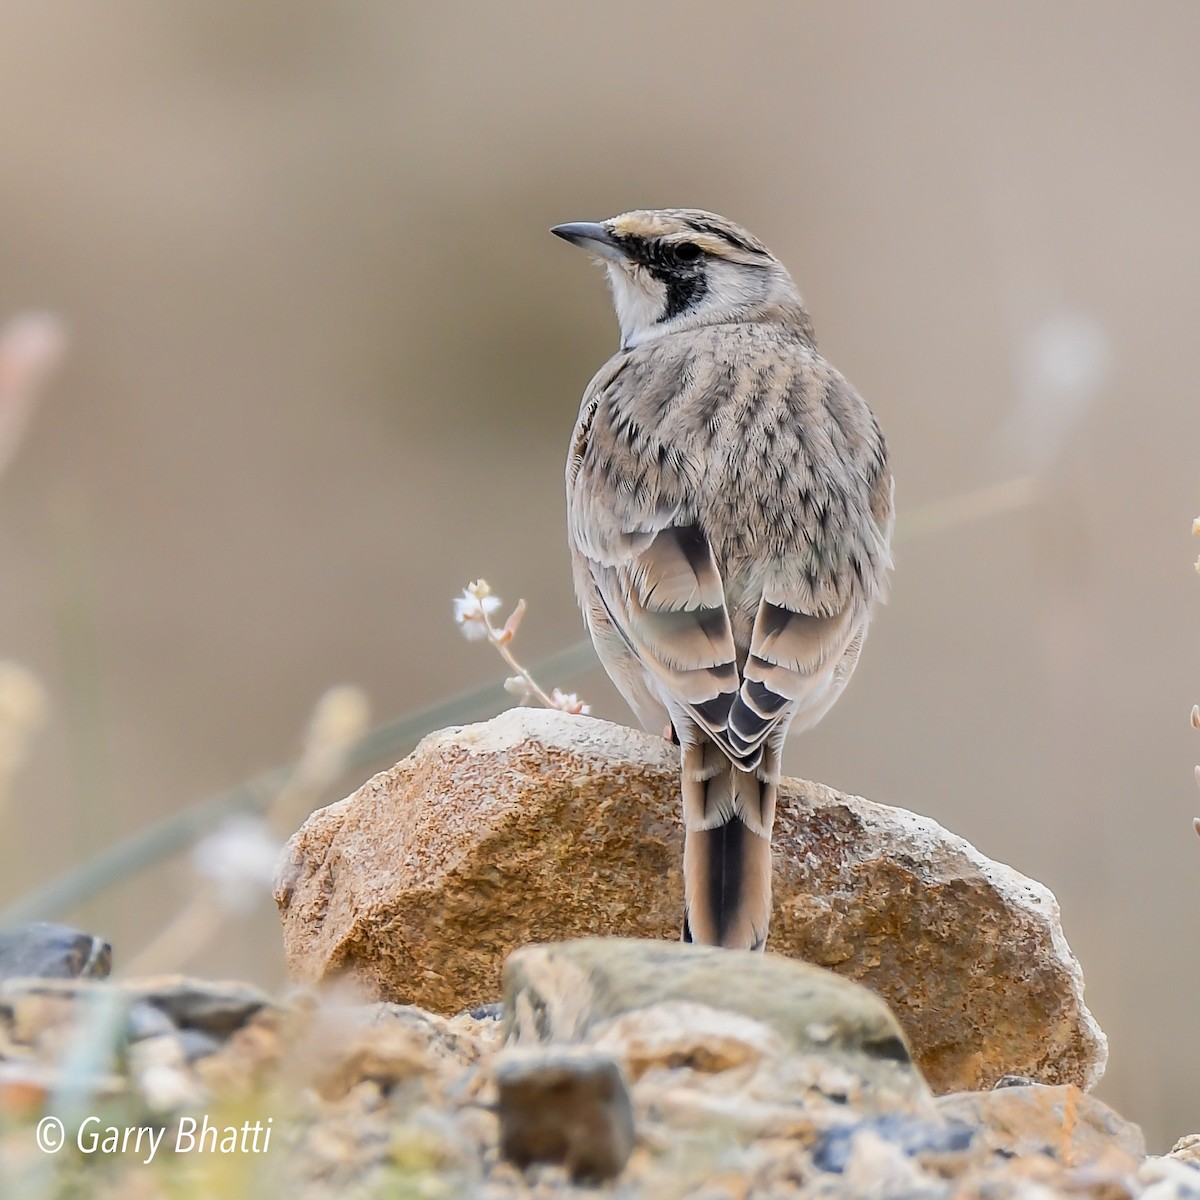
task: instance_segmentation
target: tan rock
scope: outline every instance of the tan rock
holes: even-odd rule
[[[367,1080],[386,1092],[411,1080],[437,1079],[442,1082],[452,1079],[481,1059],[484,1043],[442,1017],[408,1006],[381,1004],[366,1006],[330,1006],[316,1009],[295,1041],[291,1054],[291,1078],[297,1083],[311,1084],[324,1099],[337,1099]]]
[[[1069,1167],[1089,1167],[1107,1170],[1133,1170],[1145,1155],[1145,1142],[1140,1128],[1094,1097],[1073,1086],[1034,1086],[1005,1087],[985,1092],[956,1093],[940,1097],[936,1104],[943,1118],[965,1122],[978,1130],[976,1148],[985,1148],[1010,1157],[1046,1155]]]
[[[487,723],[433,733],[406,759],[343,801],[316,812],[288,844],[276,883],[290,970],[301,983],[349,979],[368,998],[414,1003],[448,1013],[495,998],[503,956],[530,941],[608,934],[664,939],[678,937],[682,904],[677,753],[661,739],[594,719],[516,708]],[[823,965],[871,988],[890,1003],[935,1091],[988,1087],[1007,1072],[1090,1088],[1103,1072],[1107,1042],[1083,1002],[1083,977],[1062,933],[1057,905],[1049,890],[985,856],[927,819],[796,779],[783,781],[776,827],[775,900],[769,947],[778,954]]]
[[[1182,1137],[1176,1141],[1167,1157],[1176,1161],[1193,1164],[1200,1166],[1200,1134],[1190,1134]]]
[[[198,1059],[191,1065],[197,1078],[210,1094],[228,1097],[251,1095],[276,1073],[284,1047],[280,1034],[279,1014],[270,1011],[264,1011],[257,1014],[222,1042],[220,1051]]]

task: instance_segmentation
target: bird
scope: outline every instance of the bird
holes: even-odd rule
[[[550,232],[590,253],[606,270],[620,332],[620,347],[587,384],[571,439],[566,469],[567,525],[576,594],[600,662],[645,729],[661,731],[679,745],[684,836],[682,940],[734,948],[764,950],[771,913],[771,841],[785,736],[814,727],[836,701],[856,667],[872,613],[886,595],[892,565],[893,485],[886,444],[874,413],[844,377],[821,356],[801,294],[783,264],[756,236],[724,217],[699,209],[632,210],[605,220],[559,224]]]

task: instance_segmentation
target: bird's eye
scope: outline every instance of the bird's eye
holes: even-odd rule
[[[675,245],[675,255],[678,260],[684,262],[691,262],[696,260],[701,256],[702,252],[700,247],[694,243],[688,242],[684,242]]]

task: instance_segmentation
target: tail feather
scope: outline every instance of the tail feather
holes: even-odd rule
[[[733,817],[726,824],[712,829],[687,830],[684,857],[685,901],[684,940],[725,947],[760,950],[765,946],[771,906],[771,853],[769,840],[751,831],[740,819]]]
[[[773,744],[765,746],[761,763],[755,771],[734,765],[716,744],[699,731],[687,731],[694,736],[684,738],[681,749],[682,787],[685,826],[688,830],[717,828],[736,816],[760,837],[769,839],[773,823],[779,776],[779,747]]]
[[[701,735],[696,741],[684,742],[682,753],[685,828],[684,871],[685,899],[684,940],[735,948],[762,949],[765,944],[771,908],[771,859],[770,838],[777,790],[776,751],[769,749],[761,771],[770,763],[772,779],[737,767],[710,741]]]

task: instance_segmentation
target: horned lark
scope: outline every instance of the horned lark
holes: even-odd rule
[[[813,727],[837,699],[856,666],[873,606],[883,598],[891,564],[892,484],[883,436],[869,407],[816,349],[810,318],[786,269],[756,237],[724,218],[698,210],[633,211],[599,223],[562,224],[551,231],[604,261],[620,326],[622,346],[586,387],[566,466],[568,529],[578,598],[601,662],[645,728],[671,729],[681,748],[684,821],[685,940],[735,947],[764,947],[770,917],[772,830],[783,740],[789,731]]]

